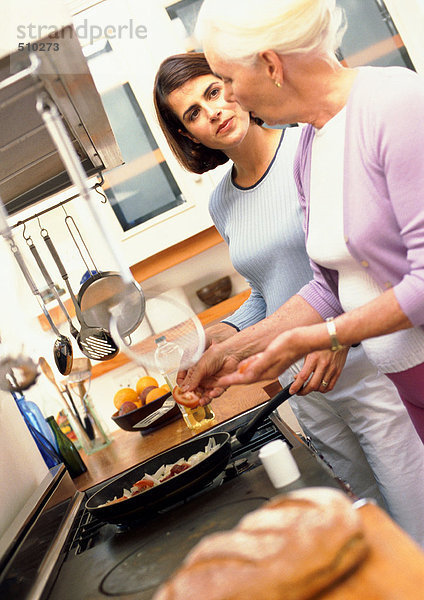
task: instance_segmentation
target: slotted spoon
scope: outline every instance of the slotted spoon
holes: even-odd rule
[[[77,318],[81,326],[80,331],[76,339],[79,346],[84,355],[91,359],[101,361],[109,360],[115,356],[120,351],[109,332],[100,327],[90,327],[85,322],[81,310],[70,283],[68,275],[48,233],[46,229],[42,229],[41,234],[67,288],[74,306]]]

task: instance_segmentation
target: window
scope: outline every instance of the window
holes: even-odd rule
[[[339,58],[349,67],[353,67],[361,65],[386,66],[401,66],[414,69],[413,64],[383,1],[379,0],[338,0],[337,4],[345,10],[348,26],[343,38],[339,54]]]
[[[104,189],[122,229],[126,231],[185,202],[181,192],[155,140],[129,83],[126,81],[115,84],[101,92],[101,97],[111,125],[124,159],[126,163],[106,173]],[[111,46],[107,41],[101,50],[95,48],[91,54],[89,48],[85,50],[89,66],[95,80],[97,71],[107,70],[112,80],[121,71],[115,63]]]

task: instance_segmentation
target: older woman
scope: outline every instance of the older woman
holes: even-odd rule
[[[227,100],[237,100],[243,108],[270,124],[299,121],[310,124],[303,131],[295,166],[295,171],[301,202],[304,209],[308,252],[314,263],[315,279],[299,292],[328,322],[311,325],[295,318],[290,328],[283,323],[279,334],[263,353],[251,359],[242,371],[225,376],[219,384],[244,383],[278,375],[297,359],[311,351],[326,348],[334,350],[362,341],[368,355],[394,383],[422,440],[424,435],[424,165],[422,158],[424,146],[424,82],[416,73],[397,67],[347,69],[338,63],[334,53],[340,42],[342,15],[334,0],[236,1],[206,0],[201,10],[198,27],[208,60],[214,72],[222,78]],[[197,376],[188,383],[196,385]],[[258,325],[254,334],[261,335]]]
[[[234,102],[226,102],[223,96],[223,83],[212,73],[203,53],[191,53],[172,56],[163,61],[156,76],[154,96],[158,120],[173,151],[180,163],[192,172],[205,172],[231,159],[233,164],[212,195],[209,207],[214,223],[228,244],[233,264],[251,284],[251,295],[242,307],[220,324],[207,329],[208,339],[215,342],[211,348],[221,347],[226,339],[232,343],[251,325],[268,317],[312,277],[306,251],[301,214],[293,174],[293,162],[300,135],[300,128],[289,128],[283,131],[263,128]],[[360,346],[350,350],[345,367],[334,391],[324,394],[312,390],[326,391],[333,387],[341,368],[328,363],[328,355],[344,360],[344,353],[324,352],[324,360],[310,358],[302,379],[307,377],[312,363],[314,373],[302,393],[310,392],[305,398],[292,397],[290,403],[304,430],[341,478],[349,482],[357,495],[380,498],[380,491],[395,519],[419,541],[424,543],[424,486],[417,474],[424,468],[424,449],[393,386],[369,361]],[[299,310],[313,320],[320,320],[319,314],[298,295]],[[300,366],[294,367],[290,377],[299,370]]]

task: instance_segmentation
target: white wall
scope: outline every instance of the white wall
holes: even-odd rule
[[[403,40],[416,69],[419,73],[424,73],[424,47],[423,43],[424,21],[424,0],[389,0],[385,0],[386,6],[394,21],[399,33]]]
[[[40,453],[21,415],[17,406],[8,393],[0,391],[0,482],[1,498],[0,521],[0,534],[3,544],[6,544],[4,534],[26,502],[47,474],[48,470]],[[12,539],[6,541],[11,544]]]

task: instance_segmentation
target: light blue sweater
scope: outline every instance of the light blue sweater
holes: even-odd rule
[[[271,314],[312,279],[312,273],[305,247],[305,238],[302,226],[303,216],[297,195],[297,191],[293,176],[293,162],[301,131],[300,126],[284,129],[279,146],[271,163],[263,177],[253,187],[241,188],[231,181],[231,170],[226,174],[212,194],[209,207],[211,216],[218,230],[229,246],[231,260],[236,270],[245,277],[252,289],[250,297],[238,310],[225,320],[240,329],[244,329]]]

